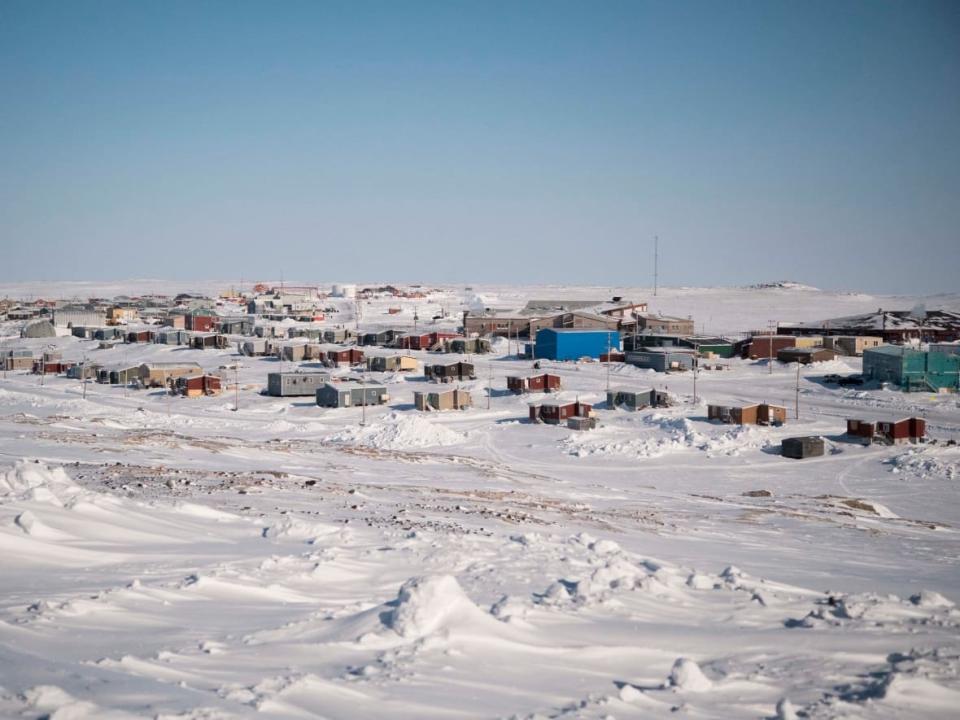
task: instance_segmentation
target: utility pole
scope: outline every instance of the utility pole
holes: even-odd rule
[[[698,401],[697,392],[697,383],[699,367],[699,346],[696,342],[694,346],[695,352],[693,359],[693,398],[695,405]]]
[[[488,364],[488,387],[487,406],[487,410],[490,410],[491,406],[492,386],[492,360]]]
[[[365,427],[366,413],[366,382],[365,373],[362,373],[361,378],[362,404],[362,416],[360,425]]]
[[[799,419],[799,406],[800,384],[801,364],[798,359],[797,365],[796,384],[795,407],[795,419]]]
[[[768,354],[768,374],[772,374],[773,364],[772,366],[773,354],[772,346],[773,342],[773,334],[775,325],[775,321],[771,320],[772,321],[768,321],[770,325],[770,328],[768,336],[768,345],[769,349]]]
[[[659,236],[655,235],[655,247],[654,270],[654,296],[657,296],[658,286],[658,237]]]
[[[239,376],[240,362],[239,360],[234,364],[235,376],[235,405],[234,410],[236,413],[239,409]]]
[[[611,352],[611,345],[610,332],[608,329],[607,334],[607,345],[606,378],[606,390],[608,394],[610,391],[610,382]]]

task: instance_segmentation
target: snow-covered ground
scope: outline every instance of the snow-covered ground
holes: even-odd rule
[[[824,385],[823,374],[860,370],[855,358],[803,369],[799,420],[794,419],[795,369],[733,359],[699,375],[694,403],[692,377],[596,363],[543,363],[562,376],[565,394],[596,401],[600,428],[586,433],[526,422],[528,397],[506,394],[504,377],[531,369],[500,340],[493,355],[475,356],[478,380],[465,383],[477,406],[463,412],[417,413],[412,392],[429,386],[420,374],[368,374],[388,385],[390,405],[363,409],[320,409],[308,398],[272,399],[258,394],[277,360],[243,358],[237,411],[233,386],[221,396],[191,400],[103,385],[53,378],[10,372],[0,386],[0,717],[49,718],[599,718],[948,717],[960,706],[960,492],[960,412],[958,397]],[[823,292],[808,288],[661,289],[657,296],[631,288],[442,288],[424,301],[375,300],[362,305],[362,325],[432,324],[452,325],[470,303],[516,309],[529,298],[622,296],[650,302],[651,310],[693,317],[706,333],[738,333],[779,320],[809,320],[886,308],[960,306],[960,296],[897,298]],[[22,342],[38,350],[53,343],[67,359],[109,363],[183,359],[214,369],[237,362],[234,353],[139,344],[98,351],[95,343],[64,337]],[[922,414],[936,444],[864,448],[842,440],[845,417],[896,418]],[[705,402],[771,401],[790,408],[786,426],[740,428],[707,422]],[[682,399],[675,407],[634,413],[604,407],[608,373],[612,387],[662,387]],[[224,286],[114,284],[109,287],[30,285],[37,297],[219,289]],[[780,439],[802,433],[827,437],[827,455],[798,462],[778,455]],[[355,322],[347,303],[338,322]],[[26,294],[21,285],[0,293]]]

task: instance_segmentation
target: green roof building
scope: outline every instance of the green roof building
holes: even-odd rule
[[[960,390],[960,356],[942,352],[917,350],[903,346],[886,345],[865,350],[863,356],[863,374],[866,379],[897,384],[906,391],[938,391],[942,389]]]

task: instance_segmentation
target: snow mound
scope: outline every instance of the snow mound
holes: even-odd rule
[[[320,537],[331,535],[339,532],[339,528],[319,523],[308,522],[289,515],[283,515],[279,521],[263,529],[262,536],[267,539],[288,538],[298,540],[313,541]]]
[[[464,434],[434,423],[418,415],[392,412],[381,421],[362,427],[351,427],[327,437],[328,442],[358,445],[377,449],[392,450],[400,450],[459,444],[467,438]]]
[[[711,689],[712,683],[703,673],[698,664],[691,660],[681,657],[676,660],[671,670],[668,681],[669,686],[689,692],[703,692]]]
[[[955,606],[953,602],[938,592],[927,590],[922,590],[918,593],[910,596],[910,602],[919,607],[936,608],[951,608]]]
[[[416,639],[435,633],[440,630],[468,624],[496,622],[473,603],[464,592],[456,579],[450,575],[414,577],[402,585],[392,608],[383,618],[383,624],[405,639]]]
[[[0,474],[0,501],[7,499],[26,499],[61,506],[82,492],[81,488],[74,483],[62,468],[50,468],[39,462],[31,462],[19,460],[11,470]]]

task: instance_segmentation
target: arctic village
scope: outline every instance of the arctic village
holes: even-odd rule
[[[142,281],[103,286],[81,283],[11,285],[0,305],[0,578],[0,716],[15,718],[668,718],[945,718],[960,708],[960,504],[960,296],[893,297],[826,291],[786,282],[727,289],[449,286],[260,283],[251,287]]]

